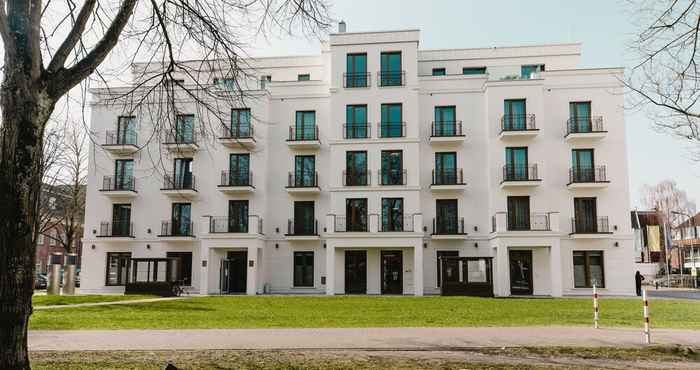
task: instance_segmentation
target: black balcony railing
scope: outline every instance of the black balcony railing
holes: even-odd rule
[[[583,117],[569,118],[567,121],[567,135],[572,134],[605,132],[603,124],[603,118],[600,116],[594,116],[590,117]]]
[[[606,174],[606,166],[596,166],[594,167],[573,167],[569,169],[569,184],[578,183],[603,183],[608,182]]]
[[[361,88],[370,86],[371,76],[369,72],[365,73],[343,73],[343,88]]]
[[[287,141],[315,141],[319,140],[319,129],[317,125],[313,125],[311,126],[306,126],[299,128],[292,126],[289,127],[289,135]]]
[[[210,217],[209,230],[210,233],[249,233],[249,217],[241,218],[236,218],[224,216],[222,217]],[[262,229],[262,219],[256,216],[251,216],[258,220],[259,225],[259,231],[263,230]]]
[[[192,222],[188,222],[175,220],[171,220],[169,221],[161,221],[161,227],[160,234],[157,236],[164,237],[194,237],[193,231],[194,225]]]
[[[537,130],[535,116],[534,114],[515,114],[511,115],[506,115],[502,116],[501,121],[501,131],[530,131]]]
[[[343,139],[366,139],[371,138],[371,123],[347,123],[343,125]]]
[[[465,183],[463,177],[463,168],[455,168],[453,169],[445,169],[441,171],[436,172],[435,170],[432,170],[432,185],[464,185]]]
[[[391,138],[406,137],[406,122],[383,122],[378,124],[378,137],[383,138]]]
[[[313,222],[303,221],[297,221],[289,218],[287,228],[287,236],[318,236],[318,220],[314,219]]]
[[[107,131],[105,138],[105,145],[128,145],[137,146],[137,133],[134,131]]]
[[[528,165],[507,165],[503,166],[503,177],[502,182],[515,181],[540,181],[538,173],[538,169],[536,164],[532,164]]]
[[[133,223],[127,220],[123,221],[119,220],[114,220],[111,222],[101,222],[98,237],[134,237],[133,227]]]
[[[407,169],[382,169],[378,171],[379,185],[406,185],[407,181]]]
[[[371,185],[371,172],[368,170],[344,170],[342,174],[343,182],[343,186],[367,186]]]
[[[135,178],[132,176],[104,176],[103,179],[102,188],[99,190],[105,192],[116,191],[127,191],[136,192],[135,187]]]
[[[163,186],[160,190],[192,190],[196,191],[196,179],[194,175],[190,174],[177,175],[169,174],[165,174],[164,177],[164,181]]]
[[[575,234],[583,234],[606,233],[610,233],[608,217],[580,216],[582,217],[575,217],[571,219],[572,233]]]
[[[506,213],[507,225],[507,231],[547,231],[551,230],[550,217],[550,213],[525,213],[516,212],[512,213]]]
[[[465,235],[464,221],[463,217],[452,216],[450,217],[445,217],[433,218],[432,227],[432,235]]]
[[[240,171],[234,172],[226,171],[222,171],[221,174],[219,187],[224,187],[246,186],[253,187],[253,175],[251,171]]]
[[[401,215],[397,216],[391,215],[383,215],[378,218],[378,230],[381,232],[414,232],[414,220],[415,214],[410,214],[408,215]]]
[[[305,171],[301,172],[289,172],[288,177],[287,188],[315,188],[319,186],[318,172],[314,171]]]
[[[348,219],[345,215],[334,215],[334,232],[369,232],[368,223],[368,218],[369,216],[365,214],[364,216],[360,216],[356,218],[352,218]]]
[[[250,139],[254,137],[254,130],[252,124],[238,124],[236,125],[227,125],[223,126],[220,138],[225,139]]]
[[[405,86],[405,71],[381,71],[377,73],[378,81],[378,86],[382,87],[399,86]]]
[[[178,145],[197,144],[197,138],[196,131],[192,130],[191,131],[173,132],[167,132],[164,143],[169,145],[173,144]]]
[[[431,123],[431,137],[457,137],[464,136],[463,130],[462,121],[436,121]]]

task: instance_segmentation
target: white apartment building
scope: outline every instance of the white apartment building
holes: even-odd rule
[[[594,283],[602,294],[634,294],[634,247],[631,227],[621,68],[578,69],[581,44],[437,50],[420,50],[418,29],[384,32],[334,33],[321,45],[321,55],[250,59],[245,78],[233,81],[214,69],[198,81],[225,89],[235,82],[247,91],[241,102],[221,102],[231,113],[229,121],[212,123],[206,112],[185,95],[177,99],[176,132],[163,136],[143,108],[133,110],[127,102],[111,99],[121,88],[93,90],[91,129],[96,141],[91,151],[81,280],[83,292],[120,292],[139,281],[178,280],[200,294],[391,294],[418,295],[443,293],[494,296],[589,294]],[[142,72],[146,65],[136,64],[133,70]],[[183,73],[184,85],[195,83]]]

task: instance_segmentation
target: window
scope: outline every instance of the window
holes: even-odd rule
[[[174,166],[173,177],[170,183],[166,183],[166,188],[173,189],[194,189],[194,177],[192,171],[193,158],[176,158],[174,161]]]
[[[370,131],[367,122],[367,105],[346,105],[346,123],[344,132],[345,138],[351,139],[360,138],[369,138],[369,133]]]
[[[404,231],[403,199],[404,198],[382,198],[382,214],[381,231],[386,232],[397,232]]]
[[[234,138],[247,138],[252,137],[252,132],[250,123],[251,113],[250,109],[246,108],[240,109],[232,109],[231,114],[231,124],[229,128],[229,137]]]
[[[369,184],[369,177],[367,167],[367,151],[348,151],[346,154],[346,161],[345,184],[347,186],[364,186]]]
[[[58,231],[57,229],[54,229],[50,230],[49,244],[50,246],[54,246],[58,245],[58,240],[60,236]]]
[[[437,152],[435,155],[435,166],[433,183],[436,185],[453,185],[458,183],[456,163],[456,152]]]
[[[114,190],[133,190],[133,175],[134,161],[130,159],[128,160],[115,160]]]
[[[488,68],[484,67],[463,67],[462,72],[463,75],[481,75],[486,74]]]
[[[442,263],[441,259],[445,257],[459,257],[459,251],[436,251],[437,257],[437,287],[441,287],[442,275]],[[448,281],[459,281],[459,270],[458,261],[448,261],[446,270],[444,278]]]
[[[446,69],[444,68],[433,68],[432,71],[432,76],[445,76],[446,74]]]
[[[454,136],[458,135],[457,131],[456,114],[456,106],[436,106],[434,110],[434,119],[433,136]]]
[[[173,203],[172,208],[172,215],[171,220],[172,224],[171,235],[176,236],[187,236],[192,235],[191,208],[191,203]],[[167,232],[163,234],[168,235]]]
[[[264,75],[260,77],[260,87],[261,89],[265,89],[267,84],[268,83],[272,81],[272,76],[270,75]]]
[[[528,166],[528,147],[507,147],[505,150],[505,162],[504,181],[525,181],[530,180]]]
[[[310,81],[310,74],[299,74],[298,77],[298,81]]]
[[[248,186],[252,185],[250,179],[250,154],[246,153],[236,153],[230,154],[229,165],[229,179],[228,186]]]
[[[507,216],[508,230],[530,230],[530,207],[529,196],[507,196]]]
[[[367,198],[356,198],[354,199],[346,199],[346,231],[364,232],[368,231],[367,224]]]
[[[248,233],[248,224],[249,214],[248,216],[249,205],[248,200],[229,200],[229,212],[228,233]]]
[[[295,166],[294,187],[314,187],[318,185],[316,181],[315,160],[315,156],[311,155],[296,155],[295,158]]]
[[[538,78],[539,78],[539,73],[545,71],[545,65],[543,64],[536,64],[534,65],[522,65],[521,68],[521,78],[525,79]]]
[[[460,230],[458,226],[458,201],[455,199],[438,199],[436,202],[436,216],[437,228],[434,233],[440,235],[449,234],[458,234]]]
[[[502,129],[505,131],[522,131],[528,129],[526,119],[527,115],[526,108],[526,99],[509,99],[504,101],[504,115],[502,125]]]
[[[194,114],[184,114],[182,115],[177,115],[176,120],[175,134],[175,138],[174,143],[194,143]]]
[[[136,145],[136,116],[119,116],[117,124],[117,142],[113,144],[128,145]]]
[[[347,54],[346,67],[346,75],[345,86],[349,88],[358,87],[368,87],[367,60],[367,53],[357,53],[355,54]]]
[[[578,197],[574,199],[574,230],[571,232],[578,233],[595,233],[604,230],[598,230],[597,213],[597,201],[595,197]]]
[[[315,111],[297,111],[296,114],[295,128],[295,132],[293,140],[317,140],[316,130],[315,115]]]
[[[44,235],[40,233],[37,235],[36,244],[42,246],[44,245]]]
[[[56,198],[54,197],[50,197],[48,203],[48,205],[49,209],[54,210],[56,209]]]
[[[404,137],[404,130],[402,118],[402,104],[398,103],[393,103],[391,104],[381,104],[381,114],[380,135],[382,138],[399,137]]]
[[[314,252],[310,251],[305,251],[303,252],[294,252],[294,287],[314,287]]]
[[[591,117],[591,102],[570,102],[569,105],[570,114],[569,125],[569,132],[574,133],[587,133],[593,131]]]
[[[175,269],[175,281],[182,282],[183,285],[187,286],[191,286],[192,280],[192,252],[167,252],[165,257],[172,258],[176,258]]]
[[[489,266],[486,259],[480,258],[482,259],[471,259],[467,261],[467,276],[466,281],[469,283],[488,283],[490,274],[488,273]]]
[[[572,149],[572,163],[571,176],[572,174],[571,182],[595,182],[594,151],[593,149]]]
[[[401,56],[401,52],[382,52],[380,55],[380,86],[403,86],[403,78]]]
[[[403,153],[401,150],[387,150],[381,152],[381,185],[404,185],[403,170],[403,165],[402,161]]]
[[[131,236],[131,221],[130,217],[131,213],[131,204],[114,204],[113,207],[112,222],[112,226],[111,235],[104,235],[107,236],[124,237]]]
[[[218,87],[223,89],[232,90],[236,89],[236,82],[234,78],[215,78],[214,81],[214,85]]]
[[[574,251],[573,254],[574,276],[574,284],[575,288],[591,288],[594,284],[601,289],[605,287],[604,273],[603,256],[603,251]]]
[[[127,252],[107,252],[106,281],[105,285],[110,286],[116,286],[125,285],[127,279],[128,267],[131,256],[131,253]]]
[[[317,233],[315,225],[314,206],[314,201],[294,201],[294,224],[293,235],[316,235]]]

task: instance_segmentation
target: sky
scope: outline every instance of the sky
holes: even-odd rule
[[[543,0],[532,1],[410,0],[329,0],[333,17],[346,22],[350,32],[419,28],[421,32],[420,49],[488,47],[550,43],[583,42],[583,47],[580,67],[631,67],[635,61],[628,46],[638,28],[632,22],[633,16],[630,2],[623,0],[589,0],[580,2]],[[654,184],[666,179],[675,180],[681,189],[687,192],[691,200],[700,202],[700,164],[691,160],[689,143],[656,131],[644,112],[627,110],[626,117],[630,181],[630,200],[633,208],[644,208],[639,199],[643,184]],[[249,50],[250,55],[261,56],[313,54],[320,52],[318,41],[299,37],[276,37],[258,40]]]

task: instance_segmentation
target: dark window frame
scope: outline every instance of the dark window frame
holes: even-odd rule
[[[315,256],[314,251],[293,251],[293,286],[296,288],[314,288],[315,274],[314,268]],[[302,275],[300,276],[297,275],[298,271],[297,267],[298,257],[302,257],[298,259],[305,263],[298,265],[303,270],[298,272]],[[310,259],[310,266],[309,262]]]
[[[128,280],[130,259],[131,259],[131,252],[107,252],[106,255],[105,278],[105,286],[124,286],[126,283],[126,281],[121,281],[120,277],[122,276],[122,269],[126,269],[126,273],[124,275],[126,280]],[[119,262],[124,259],[126,259],[126,265],[122,267],[121,263],[117,264],[117,283],[110,283],[109,277],[110,273],[110,260],[112,256],[116,257]]]
[[[590,258],[592,253],[600,253],[600,260],[601,276],[602,280],[599,285],[595,286],[598,288],[605,288],[605,254],[603,250],[574,250],[572,253],[572,261],[574,277],[574,288],[592,288],[591,279],[591,267]],[[584,286],[576,285],[575,269],[576,267],[576,254],[582,254],[584,259],[584,274],[585,282]]]
[[[432,68],[431,76],[446,76],[446,68],[442,67],[437,67],[439,68]]]

